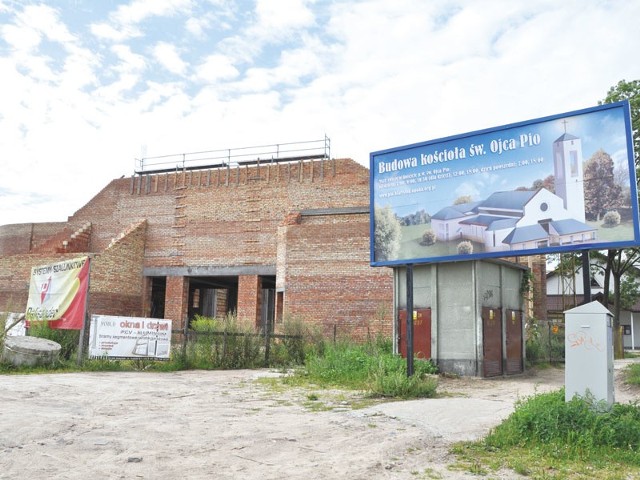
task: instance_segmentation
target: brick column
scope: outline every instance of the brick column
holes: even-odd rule
[[[172,319],[172,328],[175,329],[183,328],[185,319],[187,314],[188,300],[188,288],[189,284],[187,278],[180,276],[167,276],[166,281],[165,310],[165,319]]]
[[[238,320],[244,322],[250,323],[259,328],[260,320],[261,279],[256,275],[243,275],[238,277],[238,291],[237,310]]]

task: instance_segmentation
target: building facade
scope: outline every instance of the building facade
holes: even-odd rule
[[[393,322],[393,277],[391,269],[369,267],[369,170],[350,159],[325,159],[280,161],[141,174],[114,180],[65,222],[0,225],[0,310],[23,311],[26,304],[31,267],[87,254],[92,257],[89,314],[140,316],[172,319],[175,330],[197,315],[220,317],[230,312],[258,327],[277,326],[290,317],[320,326],[327,335],[333,332],[358,337],[377,332],[390,334]]]

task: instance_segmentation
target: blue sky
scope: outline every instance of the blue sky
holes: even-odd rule
[[[593,0],[514,2],[505,0],[467,1],[433,0],[260,0],[256,1],[196,0],[69,0],[29,1],[0,0],[0,159],[0,224],[65,220],[114,179],[133,174],[136,157],[178,153],[330,138],[332,157],[349,157],[368,167],[371,152],[593,106],[620,80],[640,79],[640,63],[635,60],[640,42],[640,2]]]

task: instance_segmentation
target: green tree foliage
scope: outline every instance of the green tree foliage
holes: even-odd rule
[[[609,289],[609,275],[614,278],[614,288],[613,292],[614,300],[614,327],[616,332],[620,325],[619,317],[622,304],[622,280],[624,274],[634,268],[636,262],[640,261],[640,249],[635,248],[626,250],[612,249],[608,250],[606,255],[605,280],[604,294],[605,298],[605,305],[608,305]],[[640,162],[640,138],[638,129],[640,125],[640,80],[627,81],[621,80],[618,84],[610,88],[604,100],[599,102],[600,105],[624,100],[629,100],[631,118],[636,171]],[[614,335],[614,351],[616,358],[624,357],[623,348],[618,335]]]
[[[550,192],[555,193],[555,177],[553,174],[548,176],[543,180],[543,187],[550,191]]]
[[[587,216],[593,219],[600,220],[600,216],[607,211],[620,205],[621,199],[621,186],[616,184],[614,174],[614,164],[613,160],[609,154],[600,149],[585,163],[584,170],[584,182],[585,212]]]
[[[471,195],[463,195],[459,197],[452,203],[455,205],[460,205],[472,202],[472,198]]]
[[[431,218],[429,214],[423,209],[422,209],[413,214],[410,214],[400,219],[400,224],[404,226],[416,225],[425,224],[429,223]]]
[[[640,123],[640,80],[626,81],[621,79],[617,85],[610,88],[605,99],[599,102],[600,105],[625,100],[629,100],[630,105],[634,148],[635,154],[635,163],[637,167],[640,162],[640,137],[639,133]]]
[[[391,208],[387,206],[382,208],[375,208],[374,217],[375,224],[374,239],[374,253],[376,261],[381,261],[392,260],[396,258],[398,253],[401,235],[400,224]]]

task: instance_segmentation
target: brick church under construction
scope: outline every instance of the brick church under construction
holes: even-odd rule
[[[88,254],[92,259],[88,314],[154,317],[172,319],[175,330],[196,315],[220,317],[235,312],[241,319],[253,322],[259,329],[270,323],[275,329],[285,318],[296,318],[322,326],[326,334],[334,331],[359,338],[373,330],[391,333],[393,288],[391,269],[369,267],[369,170],[350,159],[332,159],[320,154],[316,158],[258,161],[203,167],[138,172],[130,178],[115,179],[65,222],[0,225],[0,308],[20,312],[26,304],[31,267]]]
[[[0,225],[0,311],[24,312],[28,297],[31,268],[85,255],[92,257],[88,314],[172,319],[174,330],[183,328],[197,315],[220,318],[230,313],[262,330],[267,326],[277,331],[288,318],[318,326],[324,334],[363,338],[374,334],[394,335],[396,350],[402,353],[402,298],[394,298],[401,284],[399,269],[370,267],[370,170],[350,159],[334,159],[325,153],[265,160],[221,161],[211,164],[162,168],[138,168],[133,176],[113,180],[65,222]],[[444,297],[432,332],[425,334],[426,349],[440,363],[446,365],[445,339],[449,322],[454,328],[453,347],[462,331],[446,317],[460,300],[455,296]],[[546,318],[544,258],[523,257],[519,259],[533,272],[536,300],[528,304],[527,318]],[[479,351],[461,373],[481,374],[483,344],[482,325],[474,321],[464,327],[469,339],[468,351]],[[495,340],[508,347],[508,341],[501,332]],[[523,358],[522,340],[516,358]],[[487,275],[494,270],[474,269]],[[495,287],[507,291],[518,286]]]

